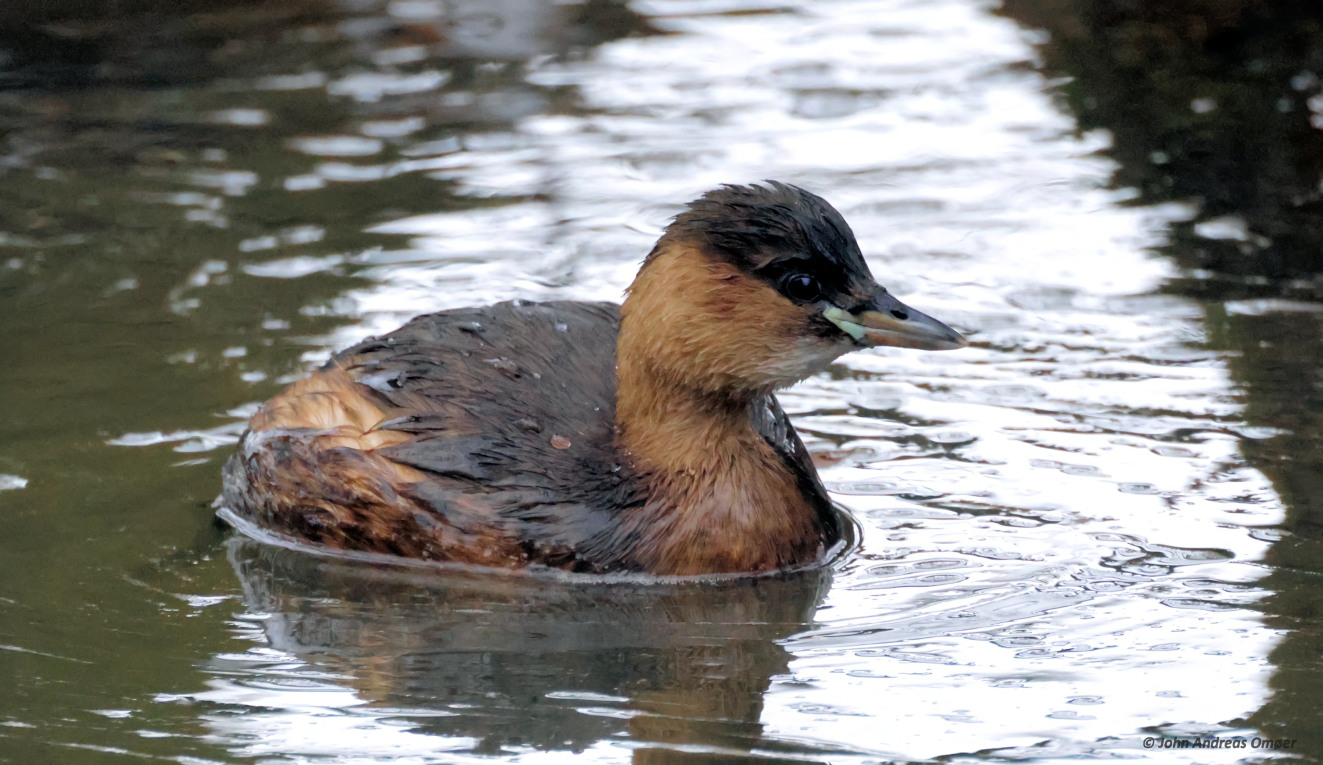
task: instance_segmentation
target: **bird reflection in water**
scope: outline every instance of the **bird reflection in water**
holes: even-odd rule
[[[496,754],[518,749],[581,751],[601,741],[627,735],[636,762],[670,762],[694,745],[711,752],[746,753],[762,743],[762,700],[773,676],[786,672],[790,656],[778,641],[807,628],[831,580],[830,568],[761,577],[672,583],[593,582],[591,586],[530,577],[453,572],[439,578],[430,566],[386,566],[311,555],[260,544],[237,536],[228,541],[228,555],[242,585],[247,609],[259,615],[269,647],[293,654],[346,683],[369,704],[406,711],[420,734],[474,739],[473,753]]]

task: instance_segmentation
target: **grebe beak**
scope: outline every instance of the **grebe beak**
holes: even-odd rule
[[[969,343],[963,336],[942,322],[907,306],[879,287],[871,300],[851,311],[830,304],[821,314],[863,347],[891,346],[927,350],[952,350],[966,347]]]

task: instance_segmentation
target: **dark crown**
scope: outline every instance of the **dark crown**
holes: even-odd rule
[[[852,231],[840,213],[821,197],[796,186],[770,180],[761,185],[724,185],[691,202],[666,229],[666,239],[679,238],[704,244],[709,254],[726,260],[746,271],[756,273],[775,263],[779,266],[797,262],[796,268],[821,274],[825,281],[843,284],[873,280]]]

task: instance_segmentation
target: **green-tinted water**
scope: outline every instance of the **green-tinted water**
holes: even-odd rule
[[[1318,181],[1323,145],[1323,33],[1312,5],[1200,0],[1151,8],[1108,3],[848,2],[354,2],[135,2],[103,8],[58,3],[0,8],[0,672],[0,762],[467,762],[470,758],[723,761],[749,758],[825,761],[1163,758],[1204,763],[1273,755],[1273,750],[1145,750],[1144,737],[1262,735],[1296,741],[1292,753],[1323,760],[1319,599],[1319,436]],[[879,279],[909,302],[969,330],[974,348],[936,357],[891,350],[855,355],[783,396],[839,499],[858,513],[864,541],[837,570],[775,581],[684,587],[588,587],[366,569],[245,544],[212,521],[220,465],[252,407],[335,348],[425,311],[510,298],[616,299],[669,214],[708,186],[767,177],[799,183],[830,198],[852,223]]]

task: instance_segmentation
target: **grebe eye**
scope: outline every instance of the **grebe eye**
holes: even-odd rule
[[[813,302],[822,296],[817,282],[813,277],[802,274],[791,274],[784,279],[782,285],[783,292],[793,300],[800,302]]]

